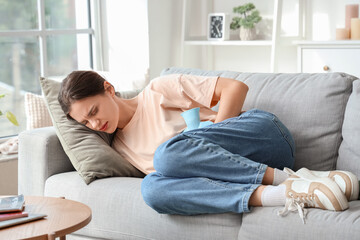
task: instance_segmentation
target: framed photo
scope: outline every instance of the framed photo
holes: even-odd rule
[[[219,40],[217,41],[229,40],[230,24],[230,18],[229,14],[223,13],[210,13],[208,16],[208,31],[207,29],[208,35],[207,33],[208,40]]]

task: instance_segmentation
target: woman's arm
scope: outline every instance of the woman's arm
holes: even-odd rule
[[[216,118],[215,123],[220,122],[228,118],[234,117],[240,114],[249,88],[245,83],[232,79],[219,77],[216,84],[214,93],[212,103],[216,104],[220,100],[219,110]]]

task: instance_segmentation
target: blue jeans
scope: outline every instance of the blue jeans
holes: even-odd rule
[[[292,168],[294,161],[294,141],[289,131],[274,114],[254,109],[244,113],[237,117],[231,118],[210,126],[181,133],[160,145],[157,149],[154,156],[154,167],[156,171],[146,176],[142,183],[141,191],[145,202],[159,213],[189,215],[209,213],[237,212],[235,213],[249,212],[248,202],[251,195],[262,182],[267,166],[280,169],[287,167]]]

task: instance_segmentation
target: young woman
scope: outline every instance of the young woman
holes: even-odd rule
[[[142,182],[142,194],[146,203],[160,213],[190,215],[195,214],[233,212],[241,213],[250,211],[250,206],[286,206],[283,215],[289,210],[299,209],[301,215],[304,205],[332,210],[343,210],[348,208],[348,200],[357,194],[354,185],[354,176],[346,172],[336,174],[349,181],[347,186],[340,186],[328,177],[336,172],[321,173],[302,169],[295,173],[290,170],[294,163],[294,141],[289,131],[274,114],[256,109],[241,112],[249,87],[240,81],[219,77],[209,77],[186,75],[171,75],[155,78],[136,98],[124,99],[116,93],[114,87],[97,73],[90,71],[74,71],[63,80],[59,96],[59,102],[67,117],[94,130],[113,133],[117,130],[112,146],[129,162],[147,175]],[[213,121],[213,125],[184,132],[186,125],[180,113],[196,107],[200,108],[200,121]],[[210,109],[220,101],[218,113]],[[280,170],[286,168],[287,172]]]

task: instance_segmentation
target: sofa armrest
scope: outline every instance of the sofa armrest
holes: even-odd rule
[[[30,195],[43,195],[44,191],[45,181],[52,175],[64,172],[75,171],[69,159],[65,153],[56,134],[54,127],[47,127],[45,128],[40,128],[23,132],[19,134],[19,144],[18,167],[18,174],[19,194]]]

